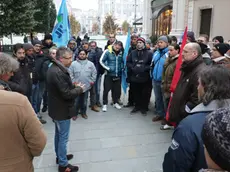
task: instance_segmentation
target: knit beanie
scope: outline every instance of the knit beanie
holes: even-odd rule
[[[71,38],[68,43],[69,44],[71,42],[76,44],[76,39],[72,38]]]
[[[190,31],[187,32],[187,36],[191,41],[192,42],[196,42],[195,36],[194,32]]]
[[[146,39],[146,42],[147,44],[151,44],[151,40],[150,39]]]
[[[24,45],[23,43],[23,46],[25,50],[26,51],[30,49],[33,49],[33,45],[29,43],[25,43]]]
[[[207,116],[203,127],[202,136],[203,141],[207,151],[209,154],[211,158],[221,169],[225,170],[230,171],[230,108],[223,108],[217,110],[213,112]]]
[[[214,46],[221,55],[224,56],[225,53],[230,49],[230,45],[228,44],[222,43],[218,43],[220,44],[217,44]]]
[[[145,45],[146,42],[144,38],[142,37],[140,37],[136,40],[139,41],[140,41],[144,43]]]
[[[45,33],[44,40],[50,40],[48,39],[53,40],[52,35],[49,33],[47,33],[46,35]]]
[[[89,44],[89,41],[87,39],[83,39],[82,42],[82,44]]]
[[[33,46],[38,45],[42,45],[42,42],[39,40],[33,40],[32,42]]]
[[[164,41],[165,43],[169,43],[168,37],[164,35],[163,35],[159,37],[158,40],[159,41]]]
[[[224,38],[221,36],[217,36],[213,38],[213,42],[214,40],[218,40],[220,43],[224,43]]]

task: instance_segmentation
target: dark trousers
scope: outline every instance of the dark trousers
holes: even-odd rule
[[[112,93],[112,99],[114,103],[118,103],[119,97],[120,99],[121,91],[121,80],[120,78],[116,79],[115,78],[115,77],[107,75],[105,75],[104,82],[103,100],[103,105],[107,105],[108,103],[108,94],[111,89]]]
[[[128,103],[132,105],[134,105],[134,97],[133,88],[133,84],[131,81],[129,85],[129,90]]]
[[[149,80],[148,82],[140,83],[133,83],[133,92],[135,104],[135,107],[138,109],[147,111],[148,110],[149,98],[150,97],[149,94],[150,94],[149,91],[151,82]]]
[[[86,115],[87,108],[88,96],[88,92],[90,91],[87,91],[83,93],[76,98],[76,106],[77,116],[79,113],[79,109],[81,114],[82,115]]]
[[[91,107],[95,106],[96,104],[96,88],[95,83],[90,90],[89,93],[90,91],[90,103]]]
[[[48,93],[46,88],[43,95],[43,106],[47,107],[48,105]]]

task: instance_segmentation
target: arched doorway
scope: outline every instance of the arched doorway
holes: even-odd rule
[[[157,37],[161,35],[168,35],[170,33],[172,26],[172,5],[167,5],[158,9],[153,9],[154,11],[152,16],[153,22],[153,35],[157,36]]]

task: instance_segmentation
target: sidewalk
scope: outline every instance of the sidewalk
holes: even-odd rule
[[[79,172],[161,172],[164,155],[166,153],[171,141],[172,131],[159,131],[160,123],[152,123],[152,112],[149,112],[147,117],[144,117],[140,114],[130,115],[129,113],[131,109],[124,108],[120,110],[115,109],[109,105],[108,108],[108,112],[104,113],[102,112],[98,113],[92,112],[89,108],[88,111],[89,120],[85,120],[80,117],[76,121],[72,121],[71,125],[70,140],[68,146],[68,152],[74,154],[74,159],[69,162],[73,164],[79,165],[80,169]],[[48,143],[42,155],[34,160],[35,172],[57,172],[57,166],[55,163],[55,159],[53,139],[54,135],[54,125],[46,113],[44,117],[48,122],[44,126],[46,132],[48,137]]]

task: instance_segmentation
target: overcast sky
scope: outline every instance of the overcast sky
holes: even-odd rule
[[[98,7],[98,0],[72,0],[71,3],[72,1],[72,6],[75,8],[79,8],[83,10],[93,9],[97,9]]]
[[[98,0],[68,0],[71,4],[73,8],[82,9],[82,10],[95,9],[95,11],[98,7]],[[57,7],[58,10],[60,5],[62,0],[54,0],[55,3]]]

